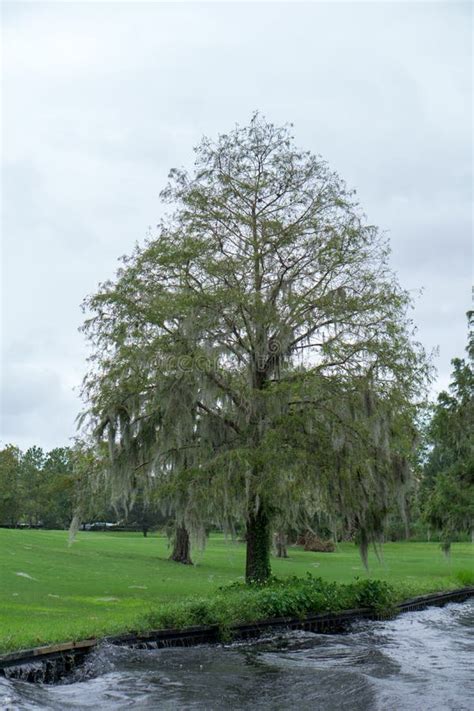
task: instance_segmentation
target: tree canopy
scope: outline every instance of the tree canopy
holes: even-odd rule
[[[198,532],[210,518],[231,525],[240,520],[246,523],[247,579],[265,579],[269,574],[270,533],[273,519],[295,521],[318,512],[347,519],[358,529],[363,551],[380,532],[385,513],[395,497],[400,499],[409,477],[409,460],[415,441],[414,414],[430,371],[421,346],[415,342],[408,312],[411,301],[388,266],[389,247],[385,236],[366,220],[353,194],[321,157],[296,148],[288,126],[278,127],[255,115],[248,126],[238,127],[214,141],[204,138],[195,150],[195,171],[172,170],[161,198],[172,208],[153,236],[124,260],[115,280],[106,282],[85,303],[87,318],[84,329],[93,346],[90,371],[84,382],[87,421],[97,440],[109,442],[109,461],[117,497],[127,498],[142,477],[163,481],[181,523]]]

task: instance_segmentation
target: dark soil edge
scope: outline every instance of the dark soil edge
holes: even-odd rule
[[[220,641],[218,625],[190,627],[182,630],[168,629],[112,636],[99,639],[95,638],[22,650],[0,656],[0,676],[19,679],[32,682],[55,683],[66,676],[83,663],[89,653],[102,643],[112,644],[140,649],[185,646],[210,643],[216,643]],[[334,613],[325,613],[308,616],[304,618],[286,617],[265,619],[258,622],[230,626],[229,633],[232,640],[256,637],[272,629],[298,629],[322,633],[337,633],[345,631],[351,623],[362,618],[371,619],[382,619],[384,616],[367,607]],[[404,612],[423,609],[429,606],[442,606],[450,602],[462,602],[474,595],[474,587],[467,587],[446,592],[436,593],[411,598],[395,606],[394,615]]]

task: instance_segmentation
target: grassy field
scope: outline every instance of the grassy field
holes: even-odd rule
[[[226,540],[221,536],[212,536],[204,553],[194,553],[195,566],[185,566],[168,561],[167,539],[155,534],[145,539],[138,533],[79,533],[76,542],[69,548],[67,532],[55,531],[0,529],[0,650],[3,651],[139,628],[143,623],[142,618],[163,603],[210,593],[221,585],[243,578],[245,545]],[[474,571],[474,547],[469,543],[454,544],[450,560],[444,557],[436,543],[402,543],[385,544],[383,563],[371,556],[369,574],[364,569],[354,544],[341,544],[337,552],[329,554],[311,553],[290,547],[288,559],[272,559],[273,573],[278,576],[305,575],[308,571],[327,580],[350,582],[357,576],[383,579],[395,584],[399,598],[431,591],[460,587],[459,571]]]

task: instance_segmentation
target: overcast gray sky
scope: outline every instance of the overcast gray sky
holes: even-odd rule
[[[424,287],[413,314],[426,349],[439,346],[437,389],[448,385],[451,357],[463,355],[467,334],[465,312],[470,307],[472,214],[471,59],[471,3],[443,2],[217,3],[3,2],[2,301],[2,423],[0,441],[26,447],[36,443],[46,448],[68,444],[75,431],[74,419],[80,407],[77,390],[85,371],[87,350],[80,332],[82,298],[115,272],[118,256],[129,252],[163,213],[158,197],[170,167],[193,164],[192,148],[203,134],[212,136],[248,121],[255,108],[275,123],[293,122],[296,141],[302,147],[322,154],[357,193],[369,219],[391,235],[392,263],[403,285],[415,294]]]

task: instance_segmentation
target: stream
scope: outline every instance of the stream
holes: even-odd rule
[[[73,678],[54,686],[50,686],[0,678],[0,709],[7,711],[98,709],[102,711],[129,709],[170,711],[183,710],[229,711],[262,709],[339,711],[344,708],[353,711],[472,711],[474,707],[474,599],[467,602],[402,614],[394,620],[380,622],[362,621],[355,623],[346,634],[325,635],[303,632],[280,633],[250,642],[154,650],[134,650],[120,647],[104,646],[96,650]]]

